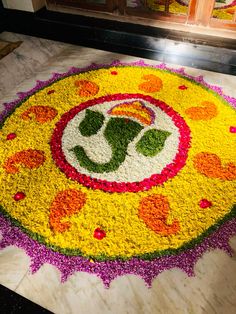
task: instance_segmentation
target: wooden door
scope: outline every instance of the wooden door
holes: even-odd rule
[[[206,7],[200,8],[201,12],[199,12],[199,16],[203,17],[200,20],[201,24],[212,27],[216,28],[227,29],[236,30],[236,0],[206,0],[207,9]]]
[[[110,12],[116,14],[141,17],[149,19],[161,20],[186,24],[190,24],[216,28],[236,30],[236,0],[46,0],[49,8],[61,7],[62,8],[73,8],[104,12]]]
[[[152,19],[161,20],[184,23],[187,24],[192,24],[216,28],[236,30],[236,0],[139,0],[138,2],[134,0],[128,0],[120,2],[122,3],[121,11],[127,14]]]

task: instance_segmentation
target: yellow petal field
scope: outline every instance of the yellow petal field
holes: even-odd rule
[[[96,257],[103,255],[109,257],[127,257],[171,249],[176,249],[196,238],[231,211],[236,198],[236,180],[231,180],[216,178],[209,178],[198,171],[194,166],[194,159],[197,154],[205,152],[217,155],[220,159],[223,166],[229,164],[236,165],[236,134],[229,131],[230,127],[236,125],[236,111],[218,95],[194,81],[173,73],[149,67],[127,66],[118,66],[107,68],[97,69],[63,78],[40,90],[24,101],[6,120],[0,132],[0,204],[9,215],[20,223],[23,228],[44,238],[45,243],[49,246],[80,251],[82,255]],[[56,124],[64,113],[90,99],[119,93],[126,94],[144,94],[164,102],[171,107],[185,120],[191,131],[191,143],[186,164],[175,177],[158,186],[153,187],[147,191],[137,192],[111,193],[86,187],[68,178],[56,165],[52,157],[50,146],[50,140]],[[177,219],[179,224],[179,231],[166,237],[150,229],[138,215],[140,203],[143,198],[154,195],[163,195],[168,199],[170,210],[165,224],[170,225]],[[86,202],[79,212],[62,220],[70,222],[70,228],[64,232],[57,232],[51,228],[49,219],[50,207],[58,193],[69,189],[79,190],[86,195]],[[6,160],[18,152],[29,149],[38,150],[44,152],[45,160],[41,166],[31,169],[19,164],[19,172],[14,174],[6,172],[4,165]],[[53,119],[43,124],[37,121],[33,115],[27,120],[22,119],[22,114],[32,106],[47,106],[56,110],[57,114]],[[192,118],[188,113],[188,109],[194,107],[201,107],[202,102],[213,103],[218,113],[208,120],[201,119],[197,120]],[[148,93],[139,90],[139,86],[143,81],[143,77],[150,74],[155,75],[162,81],[162,87],[158,92]],[[96,95],[79,95],[75,82],[81,80],[91,81],[99,87]],[[93,237],[95,228],[100,228],[106,232],[106,237],[100,241]],[[14,195],[19,191],[24,192],[26,197],[19,202],[15,202]],[[207,199],[212,203],[211,207],[201,208],[198,203],[203,199]],[[9,142],[6,138],[9,133],[14,133],[18,136]],[[118,75],[111,75],[111,71],[116,71]],[[186,86],[184,90],[178,86]],[[51,89],[55,92],[47,94]]]

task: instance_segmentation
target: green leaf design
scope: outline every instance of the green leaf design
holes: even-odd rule
[[[147,157],[153,157],[157,155],[163,148],[167,137],[171,135],[171,133],[167,131],[161,130],[152,129],[147,131],[146,131],[142,137],[138,142],[136,145],[136,150],[141,154]]]
[[[99,131],[103,124],[105,118],[103,114],[99,112],[87,109],[86,112],[85,117],[79,126],[79,130],[82,135],[88,137],[92,135],[95,135]]]
[[[112,152],[112,156],[109,162],[103,164],[95,162],[88,157],[86,152],[83,147],[78,145],[70,150],[75,154],[77,159],[81,166],[92,172],[98,173],[111,172],[117,170],[124,161],[126,157],[127,153],[128,146],[141,131],[144,128],[137,122],[133,121],[129,119],[121,118],[111,118],[108,122],[104,131],[103,135],[106,140],[111,148]]]

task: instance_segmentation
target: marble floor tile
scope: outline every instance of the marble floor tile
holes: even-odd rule
[[[58,54],[64,49],[69,46],[65,44],[43,39],[5,32],[0,34],[0,40],[4,40],[12,42],[23,41],[22,45],[10,54],[3,58],[0,62],[0,70],[1,74],[0,81],[0,97],[3,97],[3,95],[11,90],[20,83],[31,76],[33,74],[48,60]]]
[[[29,265],[30,260],[28,256],[26,256],[25,252],[12,246],[10,246],[1,251],[0,252],[0,283],[8,288],[12,290],[15,290],[18,286],[29,268],[30,263]]]
[[[158,313],[165,314],[234,314],[236,307],[236,255],[231,258],[221,251],[217,250],[205,253],[195,266],[196,277],[189,277],[177,268],[164,272],[154,280],[152,288],[148,289],[141,278],[131,275],[118,278],[111,283],[110,289],[105,289],[100,279],[86,273],[76,273],[70,277],[68,281],[61,285],[59,271],[51,265],[46,264],[33,276],[28,270],[30,261],[24,252],[13,247],[0,251],[0,283],[57,314],[90,314],[94,313],[101,314],[154,314]],[[34,86],[36,80],[47,80],[53,72],[66,72],[71,66],[84,67],[92,63],[107,64],[117,59],[127,62],[139,60],[129,56],[81,47],[57,43],[9,33],[3,33],[0,38],[7,40],[23,40],[24,44],[18,48],[17,52],[21,57],[13,53],[2,64],[0,60],[0,68],[6,76],[8,83],[1,77],[0,82],[1,103],[16,98],[16,92],[28,90]],[[203,75],[205,80],[209,83],[221,86],[226,94],[236,97],[236,77],[185,67],[187,73],[194,76]],[[236,236],[229,242],[236,253]],[[19,74],[14,78],[14,68],[18,68]],[[145,60],[150,64],[157,64],[158,62],[150,60]],[[178,69],[179,66],[170,65]]]
[[[195,268],[196,276],[191,278],[178,269],[169,270],[164,272],[155,279],[151,289],[147,289],[142,279],[131,275],[118,278],[112,282],[110,289],[105,289],[101,281],[94,276],[83,273],[76,273],[65,283],[61,284],[59,273],[53,266],[45,265],[34,275],[26,274],[15,291],[20,294],[39,304],[43,305],[48,309],[56,313],[106,313],[128,314],[157,313],[165,314],[184,313],[205,314],[222,313],[233,314],[236,306],[235,292],[236,284],[236,276],[232,276],[236,270],[236,264],[234,260],[221,251],[216,250],[205,254],[198,262]]]

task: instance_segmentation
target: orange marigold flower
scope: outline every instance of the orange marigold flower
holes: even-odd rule
[[[201,103],[202,107],[198,106],[189,108],[185,111],[189,118],[193,120],[209,120],[217,116],[217,108],[215,104],[211,102],[207,101],[205,101]]]
[[[7,173],[11,174],[15,174],[19,172],[20,171],[18,165],[21,164],[26,167],[30,169],[38,168],[39,167],[43,164],[46,159],[44,155],[44,152],[39,150],[27,149],[29,150],[24,150],[16,153],[10,157],[6,160],[3,166]]]
[[[50,214],[49,218],[50,226],[51,227],[53,231],[62,232],[63,232],[69,229],[71,225],[69,222],[64,222],[60,221],[64,218],[67,218],[79,212],[80,210],[84,205],[86,201],[86,195],[82,192],[78,190],[72,189],[68,190],[65,190],[58,193],[52,203],[50,209]]]
[[[197,154],[194,159],[194,167],[202,174],[203,174],[208,177],[212,178],[216,178],[224,180],[235,180],[236,178],[236,166],[235,164],[231,162],[223,166],[220,158],[215,154],[204,152]]]
[[[158,77],[157,76],[152,74],[147,74],[149,75],[145,75],[144,74],[143,79],[147,81],[145,82],[144,82],[139,85],[139,89],[145,92],[150,93],[158,92],[163,86],[162,80]]]
[[[75,81],[75,86],[79,87],[78,94],[82,97],[88,97],[93,96],[97,94],[99,90],[99,86],[95,83],[91,81],[85,80],[77,80],[79,81]]]
[[[32,119],[31,115],[34,115],[36,121],[42,124],[45,123],[52,121],[56,116],[58,112],[57,111],[57,110],[51,107],[47,106],[32,106],[21,115],[22,119],[25,120],[30,120]]]
[[[152,195],[146,197],[141,200],[139,208],[139,218],[143,220],[148,227],[157,233],[161,235],[166,236],[176,234],[180,230],[180,226],[178,220],[174,220],[171,225],[167,225],[167,220],[170,209],[169,203],[167,197],[162,195]]]

